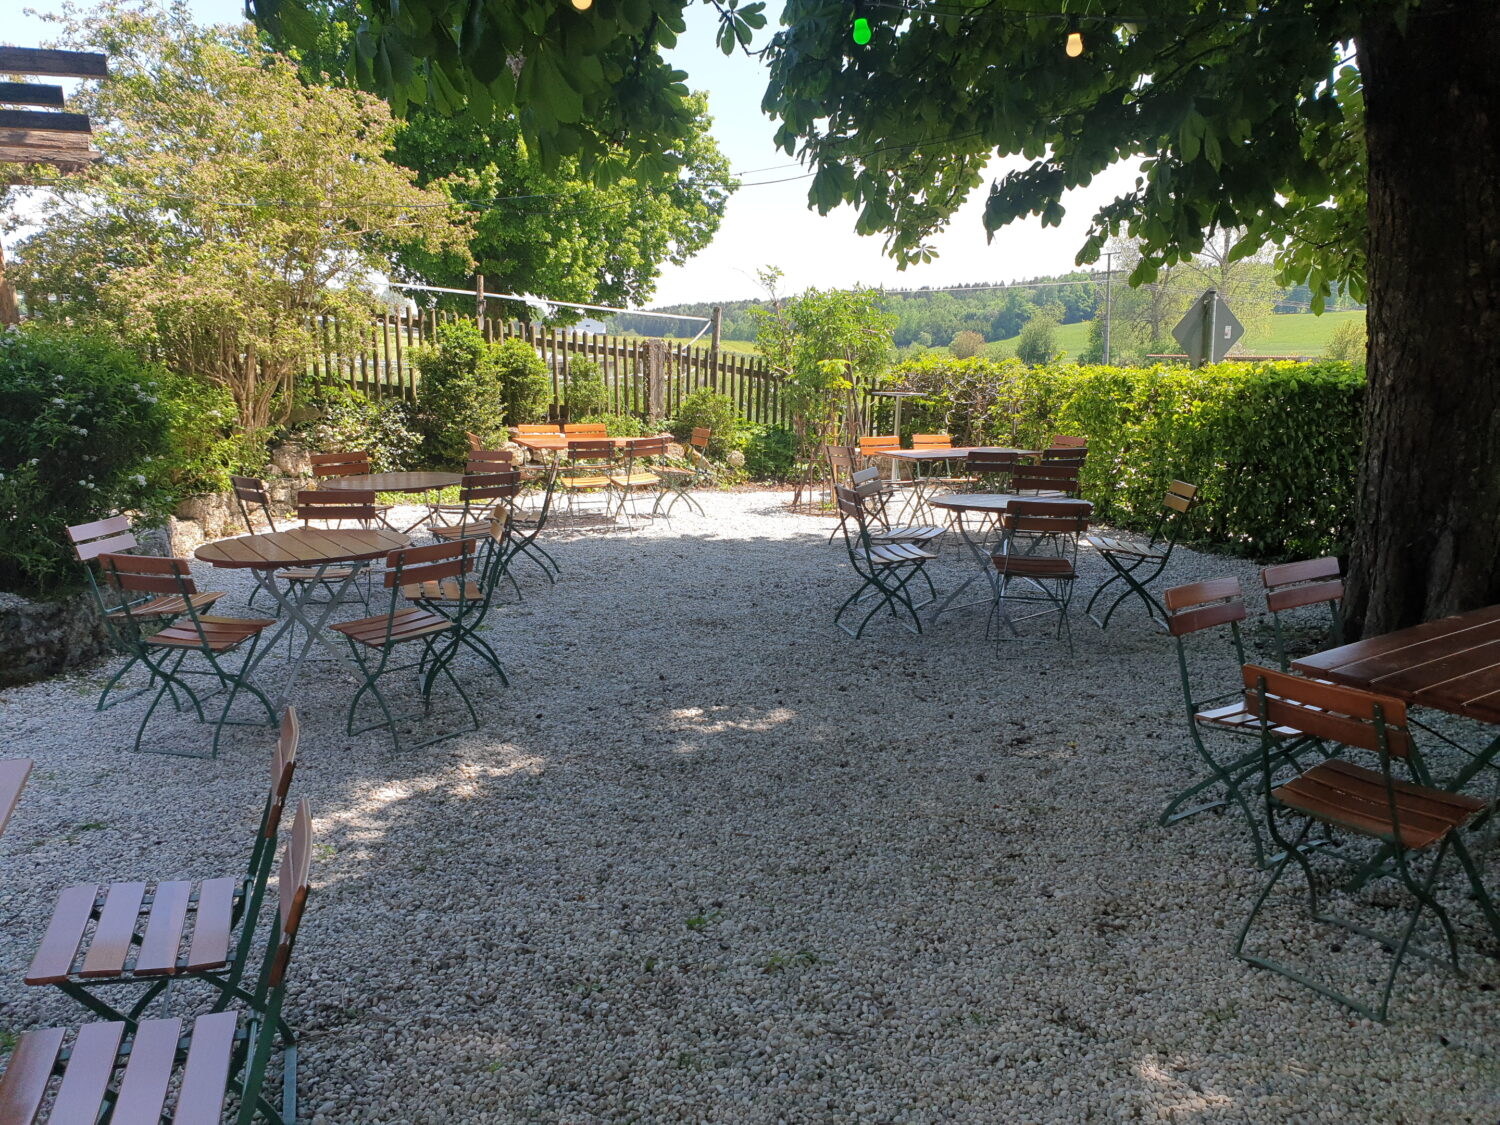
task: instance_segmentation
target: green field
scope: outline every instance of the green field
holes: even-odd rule
[[[1247,334],[1235,351],[1241,354],[1257,355],[1317,357],[1323,353],[1335,331],[1343,324],[1360,321],[1365,315],[1361,309],[1315,315],[1309,313],[1272,316],[1264,335]],[[1086,322],[1058,326],[1054,333],[1055,346],[1068,357],[1076,357],[1087,348],[1091,324]],[[986,354],[993,358],[1013,357],[1018,336],[990,343],[986,347]]]

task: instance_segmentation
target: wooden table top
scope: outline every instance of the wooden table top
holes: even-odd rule
[[[0,759],[0,833],[3,833],[34,764],[33,760],[28,758]]]
[[[913,461],[932,460],[942,460],[966,458],[970,452],[996,453],[1005,453],[1023,456],[1036,456],[1041,451],[1001,447],[951,447],[949,448],[882,450],[872,452],[872,456],[885,457],[895,460]]]
[[[318,488],[326,490],[372,490],[378,492],[420,492],[456,486],[461,483],[461,474],[446,472],[388,472],[321,479]]]
[[[611,440],[617,448],[622,448],[630,442],[640,438],[620,437],[606,438],[571,435],[522,435],[512,439],[515,443],[536,451],[566,451],[570,442]]]
[[[957,511],[1005,512],[1010,501],[1020,500],[1044,501],[1057,507],[1060,514],[1075,514],[1092,515],[1092,504],[1087,500],[1056,496],[1035,496],[1011,494],[958,493],[928,498],[927,503],[932,506]]]
[[[388,529],[330,530],[311,528],[298,528],[288,530],[226,539],[204,545],[195,552],[195,557],[216,567],[263,569],[318,565],[374,559],[411,544],[410,536]]]
[[[1492,723],[1500,723],[1500,605],[1456,615],[1346,645],[1294,661],[1293,668],[1307,675],[1396,697],[1407,702]]]

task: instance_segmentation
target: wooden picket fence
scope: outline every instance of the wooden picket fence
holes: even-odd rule
[[[717,350],[707,346],[644,338],[593,334],[486,317],[482,323],[486,338],[495,341],[519,337],[535,348],[549,368],[554,405],[566,403],[566,371],[571,358],[582,357],[597,363],[609,395],[608,412],[670,418],[686,395],[705,388],[730,396],[748,422],[764,424],[790,424],[781,392],[781,378],[770,371],[761,357]],[[456,311],[426,310],[413,318],[391,315],[358,323],[331,317],[318,319],[319,348],[311,363],[310,374],[344,382],[374,398],[398,397],[415,402],[420,376],[413,361],[413,349],[433,344],[438,326],[461,319]],[[657,389],[657,401],[652,404],[653,373]]]

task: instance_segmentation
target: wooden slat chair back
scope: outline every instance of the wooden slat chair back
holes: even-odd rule
[[[475,448],[470,450],[466,462],[465,473],[496,472],[515,465],[517,456],[513,450],[491,450]]]
[[[690,435],[688,444],[701,452],[706,453],[709,444],[712,436],[712,429],[708,427],[694,427]]]
[[[858,494],[863,505],[869,538],[875,543],[911,543],[929,548],[947,529],[934,525],[898,525],[891,520],[889,503],[892,495],[889,483],[881,478],[879,468],[873,466],[857,470],[851,474],[849,487]]]
[[[161,595],[145,592],[131,596],[100,582],[96,574],[97,560],[105,554],[123,554],[138,550],[139,546],[127,516],[118,515],[66,528],[77,558],[84,566],[92,596],[116,645],[130,653],[130,657],[107,681],[96,703],[96,710],[101,711],[139,697],[152,687],[155,679],[144,687],[109,698],[127,674],[143,662],[133,650],[135,638],[124,635],[123,630],[135,630],[137,622],[178,618],[188,611],[188,603],[175,594]],[[199,592],[192,595],[191,603],[197,610],[208,610],[224,592]],[[126,599],[132,603],[127,612]]]
[[[1326,604],[1330,617],[1329,644],[1341,645],[1343,631],[1342,608],[1344,589],[1339,561],[1334,556],[1264,567],[1260,573],[1266,594],[1267,608],[1271,614],[1279,661],[1283,670],[1287,670],[1290,658],[1281,615],[1286,612],[1319,604]]]
[[[270,785],[244,873],[240,877],[74,885],[61,891],[44,937],[23,980],[28,986],[55,986],[95,1013],[133,1025],[171,981],[189,978],[207,982],[227,1001],[245,977],[268,880],[274,865],[277,839],[297,761],[300,727],[294,708],[286,708],[271,763]],[[116,1008],[95,991],[134,984],[141,986],[129,1008]]]
[[[108,586],[125,595],[124,606],[134,653],[148,666],[160,686],[138,729],[134,747],[139,752],[146,725],[168,691],[182,691],[202,722],[202,703],[183,675],[211,676],[228,695],[215,727],[212,755],[216,757],[224,725],[244,725],[227,717],[237,694],[247,691],[261,704],[273,725],[280,720],[264,693],[248,674],[263,631],[276,623],[272,620],[215,616],[199,612],[199,598],[188,559],[108,554],[98,556]],[[165,626],[147,634],[146,628],[160,623],[151,610],[161,596],[179,598],[186,611]],[[194,650],[206,660],[209,670],[181,671],[184,658]],[[220,661],[224,655],[249,643],[240,668],[231,670]],[[174,753],[180,752],[153,746],[153,752]],[[131,595],[152,595],[132,600]]]
[[[1086,449],[1088,442],[1087,437],[1061,434],[1054,434],[1050,442],[1050,449],[1064,449],[1068,448],[1079,449]]]
[[[258,508],[267,525],[267,530],[274,533],[277,529],[271,507],[271,498],[265,481],[256,477],[230,475],[232,490],[246,527],[249,534],[255,534],[256,530],[252,517],[252,509]]]
[[[488,536],[492,522],[498,517],[507,526],[513,516],[515,502],[525,486],[520,471],[508,468],[498,471],[491,469],[467,472],[460,480],[458,504],[436,507],[434,514],[457,516],[453,523],[430,525],[430,533],[439,540],[448,540]]]
[[[49,1122],[58,1125],[108,1120],[119,1124],[171,1122],[202,1125],[230,1120],[240,1125],[259,1120],[290,1122],[298,1120],[295,1037],[283,1018],[287,969],[310,891],[311,817],[305,799],[300,805],[279,877],[276,937],[268,942],[264,965],[254,993],[236,992],[233,998],[249,1002],[246,1010],[216,1010],[187,1022],[182,1018],[90,1023],[75,1029],[53,1027],[23,1033],[0,1080],[0,1121],[11,1123]],[[284,1054],[280,1105],[273,1110],[263,1097],[266,1073],[278,1046]],[[239,1107],[231,1118],[225,1115],[236,1101]]]
[[[380,518],[375,491],[360,489],[339,489],[335,490],[304,490],[297,493],[296,516],[306,528],[314,522],[331,523],[355,522],[366,528]]]
[[[1405,703],[1396,698],[1248,664],[1242,670],[1246,708],[1258,715],[1264,732],[1261,779],[1267,828],[1282,854],[1239,933],[1233,949],[1242,959],[1292,979],[1376,1021],[1385,1021],[1397,973],[1409,954],[1439,962],[1441,951],[1459,972],[1458,931],[1438,896],[1443,891],[1442,867],[1449,854],[1456,855],[1469,883],[1468,896],[1454,895],[1454,906],[1476,903],[1493,939],[1500,939],[1500,912],[1464,839],[1464,829],[1491,811],[1492,801],[1432,787],[1410,732]],[[1341,991],[1268,956],[1245,952],[1248,936],[1277,883],[1293,862],[1306,879],[1312,916],[1321,924],[1339,926],[1376,942],[1354,946],[1362,957],[1381,945],[1392,955],[1383,986],[1374,1003]],[[1338,851],[1339,860],[1398,881],[1409,896],[1410,908],[1400,929],[1387,935],[1329,912],[1316,895],[1320,878],[1304,844],[1315,822],[1350,838]],[[1294,726],[1322,741],[1375,756],[1378,770],[1344,755],[1330,756],[1286,781],[1275,778],[1275,727]],[[1416,923],[1425,911],[1434,915],[1446,945],[1430,954],[1413,943]],[[1357,860],[1348,845],[1356,837],[1368,841],[1372,856]],[[1430,856],[1420,873],[1408,856],[1420,852]],[[1288,831],[1297,817],[1303,821],[1299,832]]]
[[[642,492],[654,492],[655,496],[648,518],[655,518],[661,511],[662,502],[668,493],[663,488],[664,478],[659,471],[663,466],[668,453],[670,437],[656,435],[632,439],[626,444],[624,462],[609,473],[611,487],[617,495],[617,515],[625,515],[627,502]]]
[[[935,590],[925,572],[925,564],[937,556],[913,542],[881,541],[873,535],[865,498],[859,489],[836,485],[834,492],[850,563],[863,582],[835,612],[834,624],[847,635],[858,638],[872,619],[885,609],[908,631],[920,634],[923,627],[917,610],[935,599]],[[875,603],[855,629],[843,624],[843,615],[866,596],[866,592]],[[929,591],[922,602],[914,602],[909,585],[920,576]]]
[[[1042,450],[1040,454],[1040,460],[1043,465],[1056,464],[1065,464],[1081,467],[1086,461],[1088,449],[1079,447],[1058,447]]]
[[[1064,639],[1072,652],[1072,642],[1068,611],[1077,574],[1078,541],[1089,525],[1088,515],[1066,509],[1047,499],[1017,499],[1011,500],[997,518],[1002,534],[999,550],[991,556],[994,569],[994,603],[987,629],[997,620],[1015,637],[1021,636],[1016,623],[1032,618],[1056,614],[1055,636]],[[1036,611],[1017,618],[1008,608],[1015,604],[1041,606]],[[997,640],[1004,633],[997,628]]]
[[[841,445],[825,445],[824,452],[830,468],[830,478],[834,485],[846,484],[854,471],[856,452],[852,447]]]
[[[367,451],[353,451],[342,453],[310,453],[309,457],[313,477],[319,479],[361,475],[367,475],[373,472],[370,456]]]
[[[1241,813],[1249,832],[1257,866],[1266,866],[1267,854],[1259,810],[1254,806],[1254,783],[1261,769],[1259,750],[1223,758],[1204,737],[1213,732],[1259,740],[1262,733],[1257,713],[1246,708],[1238,682],[1233,688],[1199,695],[1192,669],[1202,667],[1202,656],[1192,660],[1186,638],[1221,630],[1229,639],[1229,651],[1222,670],[1226,677],[1245,663],[1245,653],[1241,625],[1248,616],[1240,582],[1235,578],[1219,578],[1168,588],[1162,595],[1168,633],[1174,638],[1188,731],[1194,750],[1207,770],[1172,798],[1158,819],[1160,824],[1169,825],[1204,812],[1232,806]],[[1309,739],[1294,727],[1277,727],[1276,734],[1282,756],[1290,762],[1307,747]]]
[[[1164,495],[1162,507],[1145,544],[1117,537],[1092,534],[1087,540],[1114,573],[1094,591],[1084,611],[1100,628],[1105,628],[1120,605],[1133,594],[1141,601],[1153,623],[1165,629],[1165,612],[1148,587],[1166,568],[1185,527],[1185,519],[1201,502],[1200,490],[1196,485],[1174,480]],[[1115,591],[1117,584],[1124,587],[1114,598],[1101,618],[1094,611],[1095,604]]]
[[[1012,471],[1009,486],[1010,491],[1017,494],[1027,494],[1075,497],[1079,494],[1079,472],[1076,464],[1054,462],[1034,465],[1017,464]]]
[[[570,423],[562,426],[562,431],[568,438],[603,438],[607,436],[607,426],[603,423]]]
[[[917,433],[912,435],[912,449],[916,450],[929,449],[941,449],[952,448],[953,444],[951,435],[944,433]]]
[[[391,596],[385,613],[331,626],[347,641],[353,659],[365,678],[351,699],[346,718],[346,734],[355,735],[379,728],[388,731],[398,752],[404,747],[397,724],[413,715],[396,715],[379,684],[381,677],[396,672],[415,671],[419,674],[423,717],[431,711],[433,685],[440,674],[453,686],[471,718],[469,727],[455,726],[405,748],[414,749],[478,728],[478,717],[472,701],[450,668],[466,635],[477,627],[489,602],[483,590],[477,603],[471,593],[470,573],[474,570],[479,544],[471,538],[395,550],[387,556],[383,581]],[[454,593],[442,609],[423,604],[402,604],[408,593],[429,586]],[[368,693],[382,717],[360,728],[353,727],[360,703]],[[420,657],[407,664],[392,664],[399,650],[415,641],[421,645]]]
[[[877,453],[901,448],[899,435],[872,435],[860,437],[858,445],[860,455],[868,458]]]
[[[511,432],[513,436],[553,436],[560,435],[565,432],[562,425],[553,423],[545,423],[541,424],[520,424],[510,427]]]

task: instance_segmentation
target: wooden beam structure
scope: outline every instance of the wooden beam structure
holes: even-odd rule
[[[0,82],[0,104],[40,106],[61,109],[64,104],[64,92],[61,86],[34,83]]]
[[[53,77],[101,78],[108,75],[106,56],[101,53],[0,46],[0,73]]]
[[[88,134],[91,130],[91,124],[87,114],[42,110],[0,109],[0,128]]]

